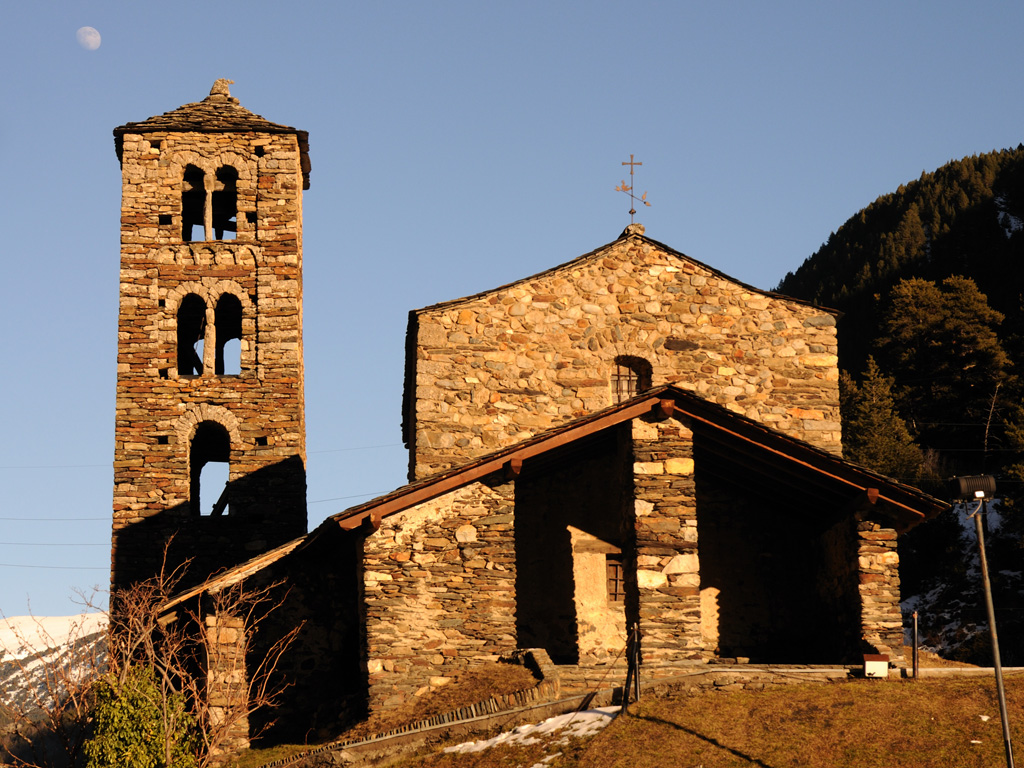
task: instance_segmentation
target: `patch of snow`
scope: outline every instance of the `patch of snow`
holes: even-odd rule
[[[0,618],[0,702],[21,709],[47,707],[80,681],[99,673],[105,665],[106,615],[101,613],[86,613],[68,617],[26,617]]]
[[[1015,232],[1024,230],[1024,222],[1018,217],[1010,213],[1006,209],[1006,197],[997,195],[994,199],[998,210],[997,219],[1005,234],[1008,240]]]
[[[102,613],[84,613],[79,615],[60,617],[43,617],[25,616],[0,619],[0,649],[3,661],[20,660],[74,640],[105,631],[107,626],[107,615]]]
[[[494,746],[516,744],[528,745],[541,743],[547,737],[559,736],[551,743],[555,746],[568,743],[570,738],[587,738],[595,735],[612,721],[621,708],[617,706],[610,706],[552,717],[538,724],[520,726],[490,739],[465,743],[445,748],[444,752],[462,754],[482,751]],[[546,757],[545,761],[552,759],[554,755]]]

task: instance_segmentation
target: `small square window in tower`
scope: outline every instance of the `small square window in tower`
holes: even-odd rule
[[[625,401],[650,388],[651,384],[651,366],[649,362],[640,357],[628,356],[620,356],[615,358],[611,378],[612,401],[616,404]]]

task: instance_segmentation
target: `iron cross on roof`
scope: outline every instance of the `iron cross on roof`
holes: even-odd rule
[[[631,199],[631,208],[629,212],[631,217],[631,225],[636,213],[635,206],[637,201],[648,207],[652,206],[646,199],[646,190],[641,196],[637,197],[634,192],[633,179],[635,166],[641,166],[642,162],[634,160],[634,155],[631,153],[629,161],[620,163],[624,166],[630,166],[630,183],[627,185],[624,179],[615,189],[629,195]]]

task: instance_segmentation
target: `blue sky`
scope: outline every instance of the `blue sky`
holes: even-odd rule
[[[634,181],[653,204],[637,214],[650,236],[750,284],[771,289],[848,218],[879,196],[954,159],[1024,142],[1023,68],[1024,4],[985,2],[776,2],[320,2],[101,2],[35,0],[3,8],[8,40],[0,56],[0,214],[4,233],[0,352],[4,438],[0,443],[0,609],[5,615],[74,613],[73,592],[107,584],[116,339],[120,176],[110,130],[201,99],[219,76],[236,80],[231,92],[251,111],[310,132],[311,186],[305,196],[305,345],[310,523],[404,483],[406,463],[400,432],[404,332],[408,310],[484,290],[568,260],[615,239],[629,222],[629,199],[615,190],[631,152],[642,164]],[[103,44],[93,51],[79,46],[75,31],[86,24],[99,30]]]

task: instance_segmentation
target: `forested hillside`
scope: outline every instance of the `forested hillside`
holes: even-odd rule
[[[945,477],[967,474],[995,474],[1004,499],[1002,523],[992,535],[994,579],[1008,626],[999,633],[1012,643],[1015,663],[1024,662],[1024,382],[1024,145],[1020,147],[956,160],[882,197],[848,220],[796,271],[783,279],[776,290],[843,311],[839,331],[844,450],[846,457],[941,496]],[[960,535],[962,526],[951,516],[911,533],[901,546],[905,595],[918,594],[931,615],[930,630],[973,661],[986,661],[985,641],[975,625],[984,621],[974,606],[978,582],[970,542]]]

